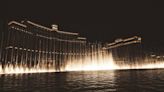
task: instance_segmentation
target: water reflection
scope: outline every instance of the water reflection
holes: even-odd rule
[[[114,71],[97,71],[93,72],[95,71],[92,71],[88,72],[76,72],[76,74],[74,73],[70,73],[67,77],[67,81],[73,88],[77,88],[73,90],[75,91],[79,91],[77,92],[82,91],[80,92],[87,91],[94,91],[92,90],[99,91],[104,91],[104,90],[108,91],[106,90],[111,91],[115,91],[116,89],[115,80],[115,76]]]
[[[0,75],[0,92],[4,92],[8,91],[11,92],[15,91],[16,92],[163,92],[164,90],[164,70],[122,70],[118,71],[98,71],[78,72],[71,72],[51,73],[46,73],[26,74],[16,74]]]

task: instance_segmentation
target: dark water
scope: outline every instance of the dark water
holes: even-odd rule
[[[164,70],[159,69],[157,70],[131,70],[111,71],[103,71],[77,72],[73,72],[53,73],[49,73],[23,74],[18,74],[12,75],[14,74],[8,75],[0,75],[0,92],[164,92]]]

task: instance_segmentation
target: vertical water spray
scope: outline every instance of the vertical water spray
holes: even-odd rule
[[[51,29],[29,21],[23,21],[22,23],[11,21],[8,25],[8,29],[1,34],[0,47],[0,73],[25,73],[46,72],[50,72],[71,71],[75,71],[98,70],[102,70],[121,69],[125,69],[158,68],[164,68],[164,63],[160,56],[154,56],[148,57],[142,53],[134,54],[135,50],[133,49],[132,50],[127,46],[129,45],[134,47],[141,42],[141,38],[136,36],[130,38],[124,39],[118,39],[114,41],[116,42],[105,44],[97,42],[95,43],[90,43],[85,40],[87,39],[83,37],[79,37],[78,33],[66,32],[58,30],[56,26]],[[130,51],[134,50],[133,52]]]

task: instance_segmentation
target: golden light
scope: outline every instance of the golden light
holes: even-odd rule
[[[164,62],[162,61],[161,61],[157,63],[150,63],[138,64],[140,63],[133,65],[129,65],[125,64],[119,65],[115,64],[116,61],[113,60],[112,53],[106,54],[108,53],[102,53],[97,57],[98,56],[94,56],[92,57],[88,56],[81,58],[77,59],[73,58],[74,59],[69,59],[65,67],[61,68],[60,72],[67,71],[89,71],[106,70],[115,70],[120,69],[118,70],[129,69],[149,69],[164,68]],[[23,66],[14,66],[10,64],[10,65],[5,66],[2,70],[2,65],[0,65],[0,74],[10,74],[15,73],[13,74],[26,73],[36,73],[53,72],[58,72],[53,65],[49,65],[48,69],[43,63],[42,65],[33,67],[34,68],[30,68]],[[145,59],[146,62],[146,60],[148,61],[149,59]]]
[[[82,59],[77,60],[73,61],[69,61],[69,62],[66,66],[65,71],[88,71],[103,70],[109,70],[116,69],[118,68],[114,62],[113,61],[112,54],[109,54],[109,56],[106,55],[104,56],[103,57],[101,53],[98,57],[99,58],[95,57],[92,58],[90,57],[89,56],[82,60]]]

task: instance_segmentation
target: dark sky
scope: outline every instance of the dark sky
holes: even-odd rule
[[[5,19],[10,20],[18,20],[27,19],[46,26],[50,27],[51,24],[58,24],[60,29],[60,30],[74,32],[78,32],[83,36],[87,37],[89,41],[105,41],[112,42],[114,39],[124,37],[130,37],[136,35],[140,36],[143,38],[143,42],[145,47],[149,47],[151,49],[158,49],[158,48],[162,49],[164,46],[164,13],[163,15],[164,10],[161,2],[158,2],[150,0],[94,0],[41,0],[8,0],[5,7]]]

